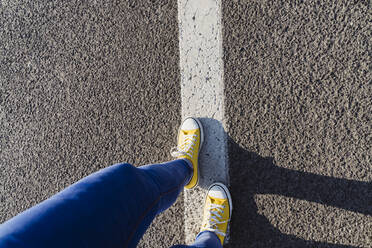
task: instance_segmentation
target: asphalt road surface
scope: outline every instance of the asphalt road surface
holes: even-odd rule
[[[372,177],[372,123],[371,48],[370,1],[222,1],[222,7],[225,95],[230,183],[234,206],[228,247],[372,247],[371,183]],[[129,162],[137,166],[171,159],[169,149],[175,145],[177,129],[181,121],[181,109],[177,9],[177,1],[64,1],[38,1],[1,1],[0,14],[0,223],[43,200],[90,173],[118,162]],[[184,241],[184,224],[183,197],[175,205],[157,218],[138,247],[167,247]]]
[[[92,172],[118,162],[129,162],[137,166],[149,163],[171,160],[169,151],[176,141],[177,128],[180,123],[180,101],[177,8],[176,2],[164,1],[157,3],[146,1],[103,1],[92,3],[84,1],[32,1],[23,2],[3,1],[0,11],[0,139],[0,223],[50,196]],[[183,241],[183,204],[181,196],[177,204],[160,217],[148,232],[140,246],[145,247],[165,247]]]
[[[228,119],[230,170],[230,182],[235,206],[231,228],[231,247],[372,247],[372,211],[371,207],[372,191],[371,119],[372,115],[371,56],[370,42],[371,38],[371,13],[367,1],[223,1],[226,114]]]

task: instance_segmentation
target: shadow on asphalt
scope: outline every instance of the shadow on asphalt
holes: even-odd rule
[[[228,136],[229,161],[230,165],[230,183],[234,206],[234,215],[233,213],[230,234],[230,243],[225,247],[246,247],[248,243],[250,247],[352,247],[354,246],[338,245],[301,239],[293,235],[288,235],[281,232],[270,223],[267,218],[259,214],[254,198],[255,194],[274,194],[319,203],[360,213],[370,215],[372,210],[368,204],[366,197],[370,194],[368,189],[372,186],[365,182],[335,178],[291,170],[279,167],[274,164],[273,158],[267,157],[262,157],[241,147]]]

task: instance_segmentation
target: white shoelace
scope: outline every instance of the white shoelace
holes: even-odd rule
[[[194,152],[194,148],[196,144],[197,139],[196,141],[197,135],[195,134],[191,134],[189,135],[185,135],[184,138],[184,142],[178,146],[171,149],[171,155],[174,157],[184,156],[187,155],[191,157],[192,159]]]
[[[208,210],[209,211],[209,215],[205,217],[209,220],[208,221],[203,229],[204,230],[206,230],[214,232],[222,236],[225,236],[225,233],[218,229],[217,225],[220,224],[226,223],[228,221],[218,221],[223,217],[220,215],[224,213],[223,208],[224,210],[225,206],[211,203]]]

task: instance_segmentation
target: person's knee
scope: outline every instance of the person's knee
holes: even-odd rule
[[[133,171],[137,168],[131,164],[127,163],[121,163],[116,165],[120,166],[121,169],[129,173],[132,171]]]
[[[134,177],[138,175],[140,170],[131,164],[127,163],[121,163],[117,165],[120,172],[123,176],[128,177]]]
[[[91,175],[90,177],[96,178],[96,177],[100,178],[107,177],[112,178],[110,179],[120,178],[120,181],[127,179],[135,178],[138,173],[138,169],[134,166],[128,163],[119,163],[105,168]]]
[[[120,174],[122,175],[123,179],[130,181],[135,181],[139,183],[141,181],[148,181],[150,178],[150,176],[143,170],[132,165],[133,164],[126,163],[122,163],[117,166],[119,166]]]

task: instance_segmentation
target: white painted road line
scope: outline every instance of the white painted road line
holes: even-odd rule
[[[222,182],[228,185],[228,172],[226,140],[226,135],[224,131],[224,97],[222,35],[222,19],[221,0],[178,0],[179,41],[180,57],[181,88],[182,110],[182,117],[192,116],[200,118],[205,130],[205,139],[200,158],[200,177],[199,186],[191,190],[185,190],[184,194],[185,214],[185,235],[186,243],[189,244],[193,242],[200,228],[205,195],[209,185],[214,182]]]

